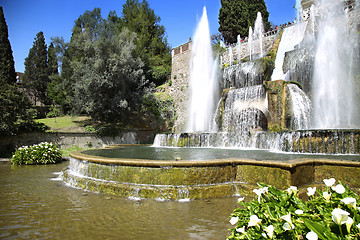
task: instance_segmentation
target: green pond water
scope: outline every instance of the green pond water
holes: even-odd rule
[[[150,199],[138,201],[100,194],[92,193],[66,186],[62,181],[56,180],[58,173],[68,166],[68,161],[60,164],[45,166],[12,166],[7,163],[0,163],[0,239],[7,239],[137,239],[225,239],[228,234],[227,229],[231,227],[229,223],[229,217],[233,209],[237,207],[237,197],[205,200],[195,200],[188,202],[167,201],[161,202]]]
[[[235,149],[213,148],[177,148],[155,147],[139,145],[140,146],[125,146],[116,148],[88,150],[84,151],[85,154],[112,158],[117,158],[159,160],[175,160],[180,157],[183,160],[199,160],[214,159],[237,158],[260,160],[289,161],[289,160],[305,158],[319,158],[334,159],[356,161],[360,160],[360,155],[336,155],[314,154],[301,154],[274,152],[266,150],[252,149]]]

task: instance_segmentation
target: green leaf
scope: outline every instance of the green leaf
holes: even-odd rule
[[[330,232],[329,228],[327,228],[325,223],[323,222],[313,222],[307,219],[304,219],[305,224],[309,229],[317,234],[320,239],[327,240],[338,240],[337,236],[334,233]]]

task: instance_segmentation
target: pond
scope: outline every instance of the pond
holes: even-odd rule
[[[146,199],[138,201],[119,197],[87,192],[66,186],[64,182],[58,179],[59,173],[68,165],[68,161],[60,164],[45,166],[13,166],[4,163],[0,163],[0,238],[5,239],[119,239],[225,239],[228,234],[227,229],[231,227],[229,223],[229,216],[234,208],[238,206],[236,197],[201,200],[193,200],[188,202],[170,201],[161,202],[151,199]]]
[[[143,145],[129,146],[124,145],[111,148],[101,149],[96,149],[83,151],[84,154],[111,158],[137,159],[156,160],[175,160],[179,158],[182,160],[202,160],[221,159],[232,158],[245,159],[262,160],[285,161],[306,158],[327,159],[331,159],[355,161],[359,161],[359,155],[345,155],[337,154],[339,155],[317,154],[308,154],[277,152],[259,149],[211,148],[198,148],[190,147],[192,148],[156,147]]]

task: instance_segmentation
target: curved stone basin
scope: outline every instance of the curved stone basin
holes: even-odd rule
[[[237,195],[249,195],[258,182],[274,185],[279,188],[286,188],[292,185],[302,187],[322,182],[324,178],[334,177],[351,187],[359,188],[360,170],[360,159],[355,155],[353,160],[344,160],[348,156],[341,156],[337,159],[326,159],[324,155],[320,158],[312,155],[287,161],[263,160],[258,160],[242,158],[234,158],[195,160],[160,160],[117,158],[90,155],[85,152],[74,152],[70,154],[71,158],[68,170],[64,171],[64,180],[71,185],[91,191],[119,195],[124,197],[141,198],[174,199],[180,200],[191,199],[221,197]],[[131,148],[137,147],[125,146]]]

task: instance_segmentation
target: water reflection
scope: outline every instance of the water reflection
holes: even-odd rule
[[[66,187],[62,181],[51,181],[57,177],[53,172],[59,172],[69,164],[65,162],[61,164],[49,166],[11,166],[7,164],[0,164],[0,238],[9,239],[22,239],[27,238],[34,239],[225,239],[228,233],[229,223],[229,215],[236,206],[237,198],[231,198],[204,200],[198,200],[187,202],[166,201],[162,202],[150,200],[133,201],[113,196],[92,193],[77,189]]]

